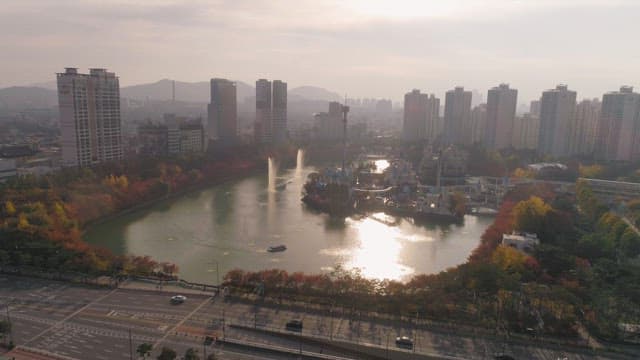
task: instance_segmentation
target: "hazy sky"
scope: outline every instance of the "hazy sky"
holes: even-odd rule
[[[188,81],[203,81],[213,77],[224,77],[253,83],[259,77],[284,79],[291,86],[316,85],[355,97],[386,97],[398,100],[413,87],[440,95],[457,84],[480,90],[486,98],[486,89],[504,81],[519,89],[519,102],[525,102],[558,83],[565,83],[578,92],[578,98],[600,96],[603,92],[617,89],[621,84],[640,85],[640,0],[395,0],[391,1],[253,0],[178,1],[164,0],[5,0],[0,7],[0,87],[54,80],[54,74],[69,65],[85,70],[90,67],[104,67],[116,72],[124,85],[152,82],[164,78]]]

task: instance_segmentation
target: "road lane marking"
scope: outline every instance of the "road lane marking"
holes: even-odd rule
[[[192,316],[200,310],[205,305],[211,301],[211,298],[206,298],[194,309],[179,322],[168,331],[166,331],[164,335],[158,340],[154,343],[153,348],[157,347],[166,339],[169,334],[173,332],[185,322]]]
[[[108,297],[119,289],[115,288],[106,294],[88,303],[87,304],[71,314],[57,322],[53,325],[46,329],[27,341],[26,341],[24,345],[27,345],[48,332],[56,328],[64,323],[90,306],[93,303],[101,300]]]

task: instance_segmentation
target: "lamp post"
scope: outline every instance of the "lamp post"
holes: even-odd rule
[[[218,291],[220,290],[219,287],[220,287],[219,272],[219,263],[217,260],[213,259],[211,260],[213,261],[208,264],[215,264],[216,268],[216,286],[218,287]]]
[[[386,331],[386,359],[389,359],[389,343],[390,331],[388,328]]]

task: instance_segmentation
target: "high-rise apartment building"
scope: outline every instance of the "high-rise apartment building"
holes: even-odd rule
[[[622,86],[619,91],[610,92],[603,95],[601,114],[597,135],[597,157],[604,160],[629,161],[640,160],[640,94],[633,92],[633,88],[629,86]]]
[[[543,92],[541,100],[540,119],[540,124],[538,142],[538,151],[542,154],[546,154],[554,156],[565,156],[569,155],[569,140],[571,123],[574,116],[576,101],[576,92],[567,89],[567,85],[557,85],[555,89],[551,89]]]
[[[121,126],[119,85],[119,79],[115,74],[104,69],[90,69],[90,74],[79,74],[76,68],[66,68],[64,73],[57,73],[57,80],[61,133],[62,157],[63,166],[78,166],[83,167],[109,161],[119,160],[123,157]]]
[[[570,154],[590,154],[594,152],[598,122],[599,122],[601,107],[601,102],[598,98],[590,100],[586,98],[576,105],[576,109],[571,128],[570,143]]]
[[[533,100],[530,102],[530,106],[529,113],[534,117],[538,117],[539,119],[540,113],[540,100]]]
[[[486,130],[487,116],[487,104],[480,104],[474,107],[471,111],[470,119],[471,137],[471,143],[480,143],[484,141],[485,134]]]
[[[447,144],[471,144],[470,114],[472,95],[471,91],[465,91],[463,87],[455,87],[454,89],[446,92],[445,100],[444,123],[444,142]]]
[[[539,127],[539,118],[528,113],[524,114],[524,115],[515,117],[514,122],[512,142],[513,147],[517,149],[528,149],[532,150],[536,149],[538,145]]]
[[[501,84],[498,86],[488,90],[487,105],[487,117],[484,142],[487,148],[499,150],[511,146],[513,127],[517,103],[517,90],[510,88],[508,84]]]
[[[330,102],[328,112],[323,112],[314,114],[318,131],[317,137],[322,140],[326,140],[330,141],[341,140],[344,138],[344,134],[343,113],[342,114],[343,105],[337,102]]]
[[[415,89],[404,95],[404,106],[403,129],[403,140],[408,141],[418,141],[426,138],[427,110],[428,95],[420,93],[420,90]]]
[[[434,94],[431,94],[427,100],[426,119],[426,139],[430,142],[434,142],[438,138],[439,138],[442,132],[442,128],[440,116],[440,99],[436,98]]]
[[[272,84],[272,127],[273,141],[276,143],[283,143],[287,138],[287,83],[275,79]]]
[[[224,144],[231,144],[235,142],[237,135],[237,110],[236,87],[235,83],[225,79],[215,78],[210,80],[210,104],[208,105],[207,138],[210,140],[216,140]]]
[[[272,132],[271,107],[272,99],[271,82],[265,79],[260,79],[256,81],[256,112],[255,131],[256,141],[262,143],[270,143],[272,139]]]
[[[265,79],[259,79],[256,83],[256,114],[255,131],[256,141],[264,143],[283,142],[287,137],[287,83],[277,80],[272,82]]]

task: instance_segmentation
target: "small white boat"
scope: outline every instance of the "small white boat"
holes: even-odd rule
[[[288,248],[284,245],[278,245],[276,246],[272,246],[268,247],[267,251],[270,252],[281,252],[286,250]]]

